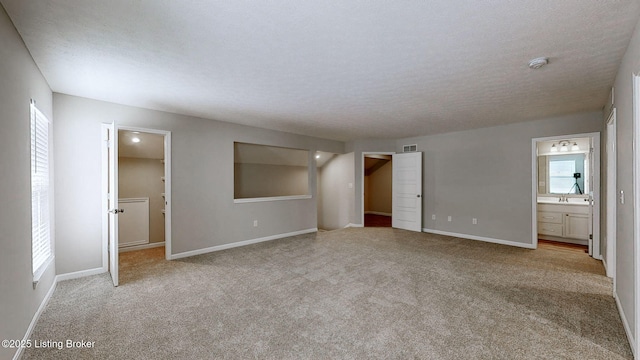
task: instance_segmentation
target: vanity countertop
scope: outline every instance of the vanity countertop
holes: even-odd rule
[[[569,201],[567,202],[562,201],[561,203],[558,199],[559,198],[538,198],[537,201],[538,204],[554,204],[559,205],[580,206],[588,206],[589,202],[582,198],[569,198]]]

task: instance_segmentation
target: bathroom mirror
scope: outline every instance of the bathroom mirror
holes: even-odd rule
[[[591,191],[589,182],[590,158],[589,153],[590,145],[588,137],[583,139],[570,139],[558,141],[546,141],[538,143],[538,195],[557,195],[561,194],[565,195],[586,196]]]

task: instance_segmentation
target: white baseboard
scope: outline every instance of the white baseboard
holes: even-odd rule
[[[215,246],[197,250],[189,251],[170,255],[170,260],[173,260],[188,257],[194,256],[227,249],[244,246],[267,241],[299,235],[315,232],[319,231],[317,228],[313,228],[304,230],[275,235],[254,239],[237,242]]]
[[[143,240],[135,241],[124,243],[119,243],[118,246],[120,248],[124,248],[136,246],[141,245],[148,244],[150,243],[148,239]]]
[[[101,268],[97,268],[62,274],[56,276],[56,282],[74,279],[105,273],[106,272],[104,268],[100,267]]]
[[[505,245],[518,247],[530,249],[535,249],[536,247],[534,245],[499,239],[484,237],[472,235],[443,231],[425,228],[421,229],[424,232],[461,238],[481,241],[500,244]]]
[[[635,339],[633,338],[631,330],[625,314],[618,297],[616,292],[614,290],[613,296],[616,302],[617,307],[627,336],[634,358],[635,360],[636,356]]]
[[[125,247],[119,248],[118,252],[120,253],[134,251],[147,249],[166,246],[164,240],[163,242],[145,243],[147,244],[129,246]]]
[[[345,228],[358,227],[364,227],[364,225],[362,224],[358,224],[350,223],[346,225]]]
[[[30,338],[34,328],[38,321],[42,313],[46,307],[56,288],[57,284],[57,277],[55,278],[51,286],[33,317],[28,327],[23,340],[25,343]],[[18,349],[14,355],[13,360],[18,360],[22,355],[24,348],[19,346]]]
[[[368,214],[376,215],[387,216],[392,216],[392,214],[390,213],[374,211],[366,211],[363,213]]]

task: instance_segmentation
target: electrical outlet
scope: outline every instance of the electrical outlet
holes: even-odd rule
[[[436,215],[434,214],[432,214],[432,220],[436,220]]]
[[[477,222],[478,224],[477,218],[472,218],[472,223],[473,225],[477,225]]]
[[[258,220],[254,220],[253,222],[253,226],[256,227],[258,226]]]
[[[451,222],[452,220],[452,216],[448,216],[448,222]]]

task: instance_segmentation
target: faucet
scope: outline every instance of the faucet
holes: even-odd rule
[[[567,199],[566,195],[562,194],[559,197],[559,202],[568,202],[568,197]]]

